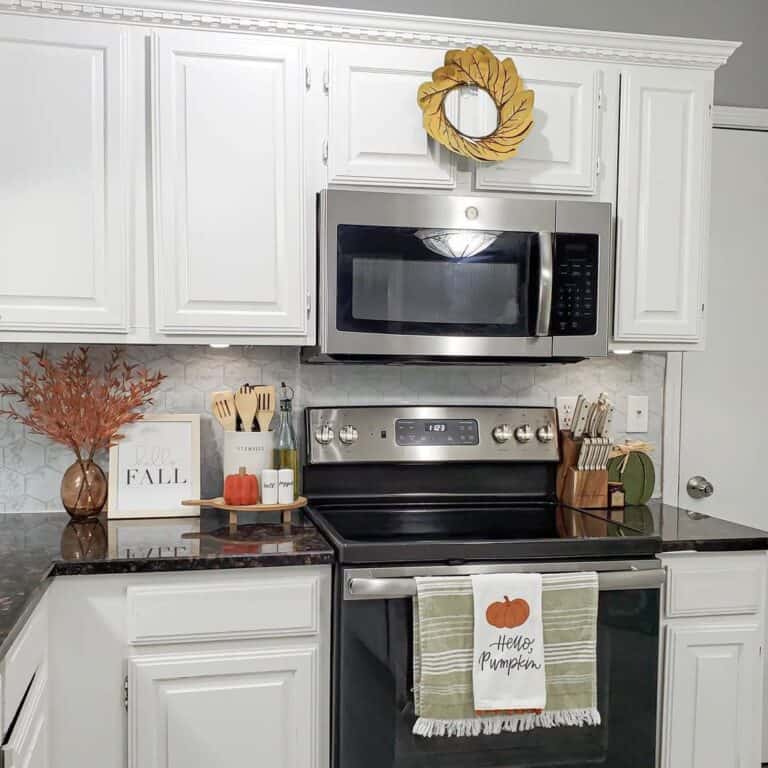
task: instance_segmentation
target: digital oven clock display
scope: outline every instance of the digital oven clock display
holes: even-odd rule
[[[396,444],[402,446],[470,446],[479,444],[479,435],[478,422],[474,419],[448,419],[439,421],[426,419],[398,419],[395,425]]]

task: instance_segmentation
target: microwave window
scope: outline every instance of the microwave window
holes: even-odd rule
[[[531,277],[538,274],[538,237],[536,233],[343,225],[337,231],[337,328],[346,331],[427,335],[528,336],[535,322],[537,282]]]
[[[520,267],[517,263],[464,261],[460,262],[417,261],[408,263],[400,260],[360,257],[353,261],[353,276],[352,317],[357,320],[384,321],[399,323],[434,324],[448,321],[460,324],[491,324],[518,325],[521,313],[520,282]]]

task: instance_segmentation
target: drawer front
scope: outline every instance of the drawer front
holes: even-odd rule
[[[319,626],[319,586],[317,577],[272,579],[263,583],[245,583],[209,582],[192,585],[180,585],[129,587],[127,593],[129,642],[135,645],[147,644],[270,637],[304,636],[317,634]]]
[[[31,615],[21,633],[11,647],[4,660],[3,699],[3,722],[6,727],[10,724],[34,675],[45,660],[47,649],[47,603],[45,595]]]
[[[743,614],[756,614],[762,610],[766,569],[766,559],[764,555],[731,556],[727,555],[710,555],[699,554],[678,560],[673,558],[665,560],[668,571],[666,595],[666,613],[669,618],[680,617]]]

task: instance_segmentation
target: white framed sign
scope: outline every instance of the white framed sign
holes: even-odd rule
[[[126,427],[124,431],[125,437],[110,449],[109,476],[108,518],[194,517],[199,515],[199,508],[181,506],[181,500],[200,498],[200,414],[146,414],[142,420]]]

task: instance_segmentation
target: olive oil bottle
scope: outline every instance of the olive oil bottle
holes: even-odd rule
[[[293,424],[292,403],[295,390],[281,381],[280,417],[275,450],[274,464],[276,469],[292,469],[294,474],[294,494],[298,497],[299,489],[299,473],[297,443]]]

